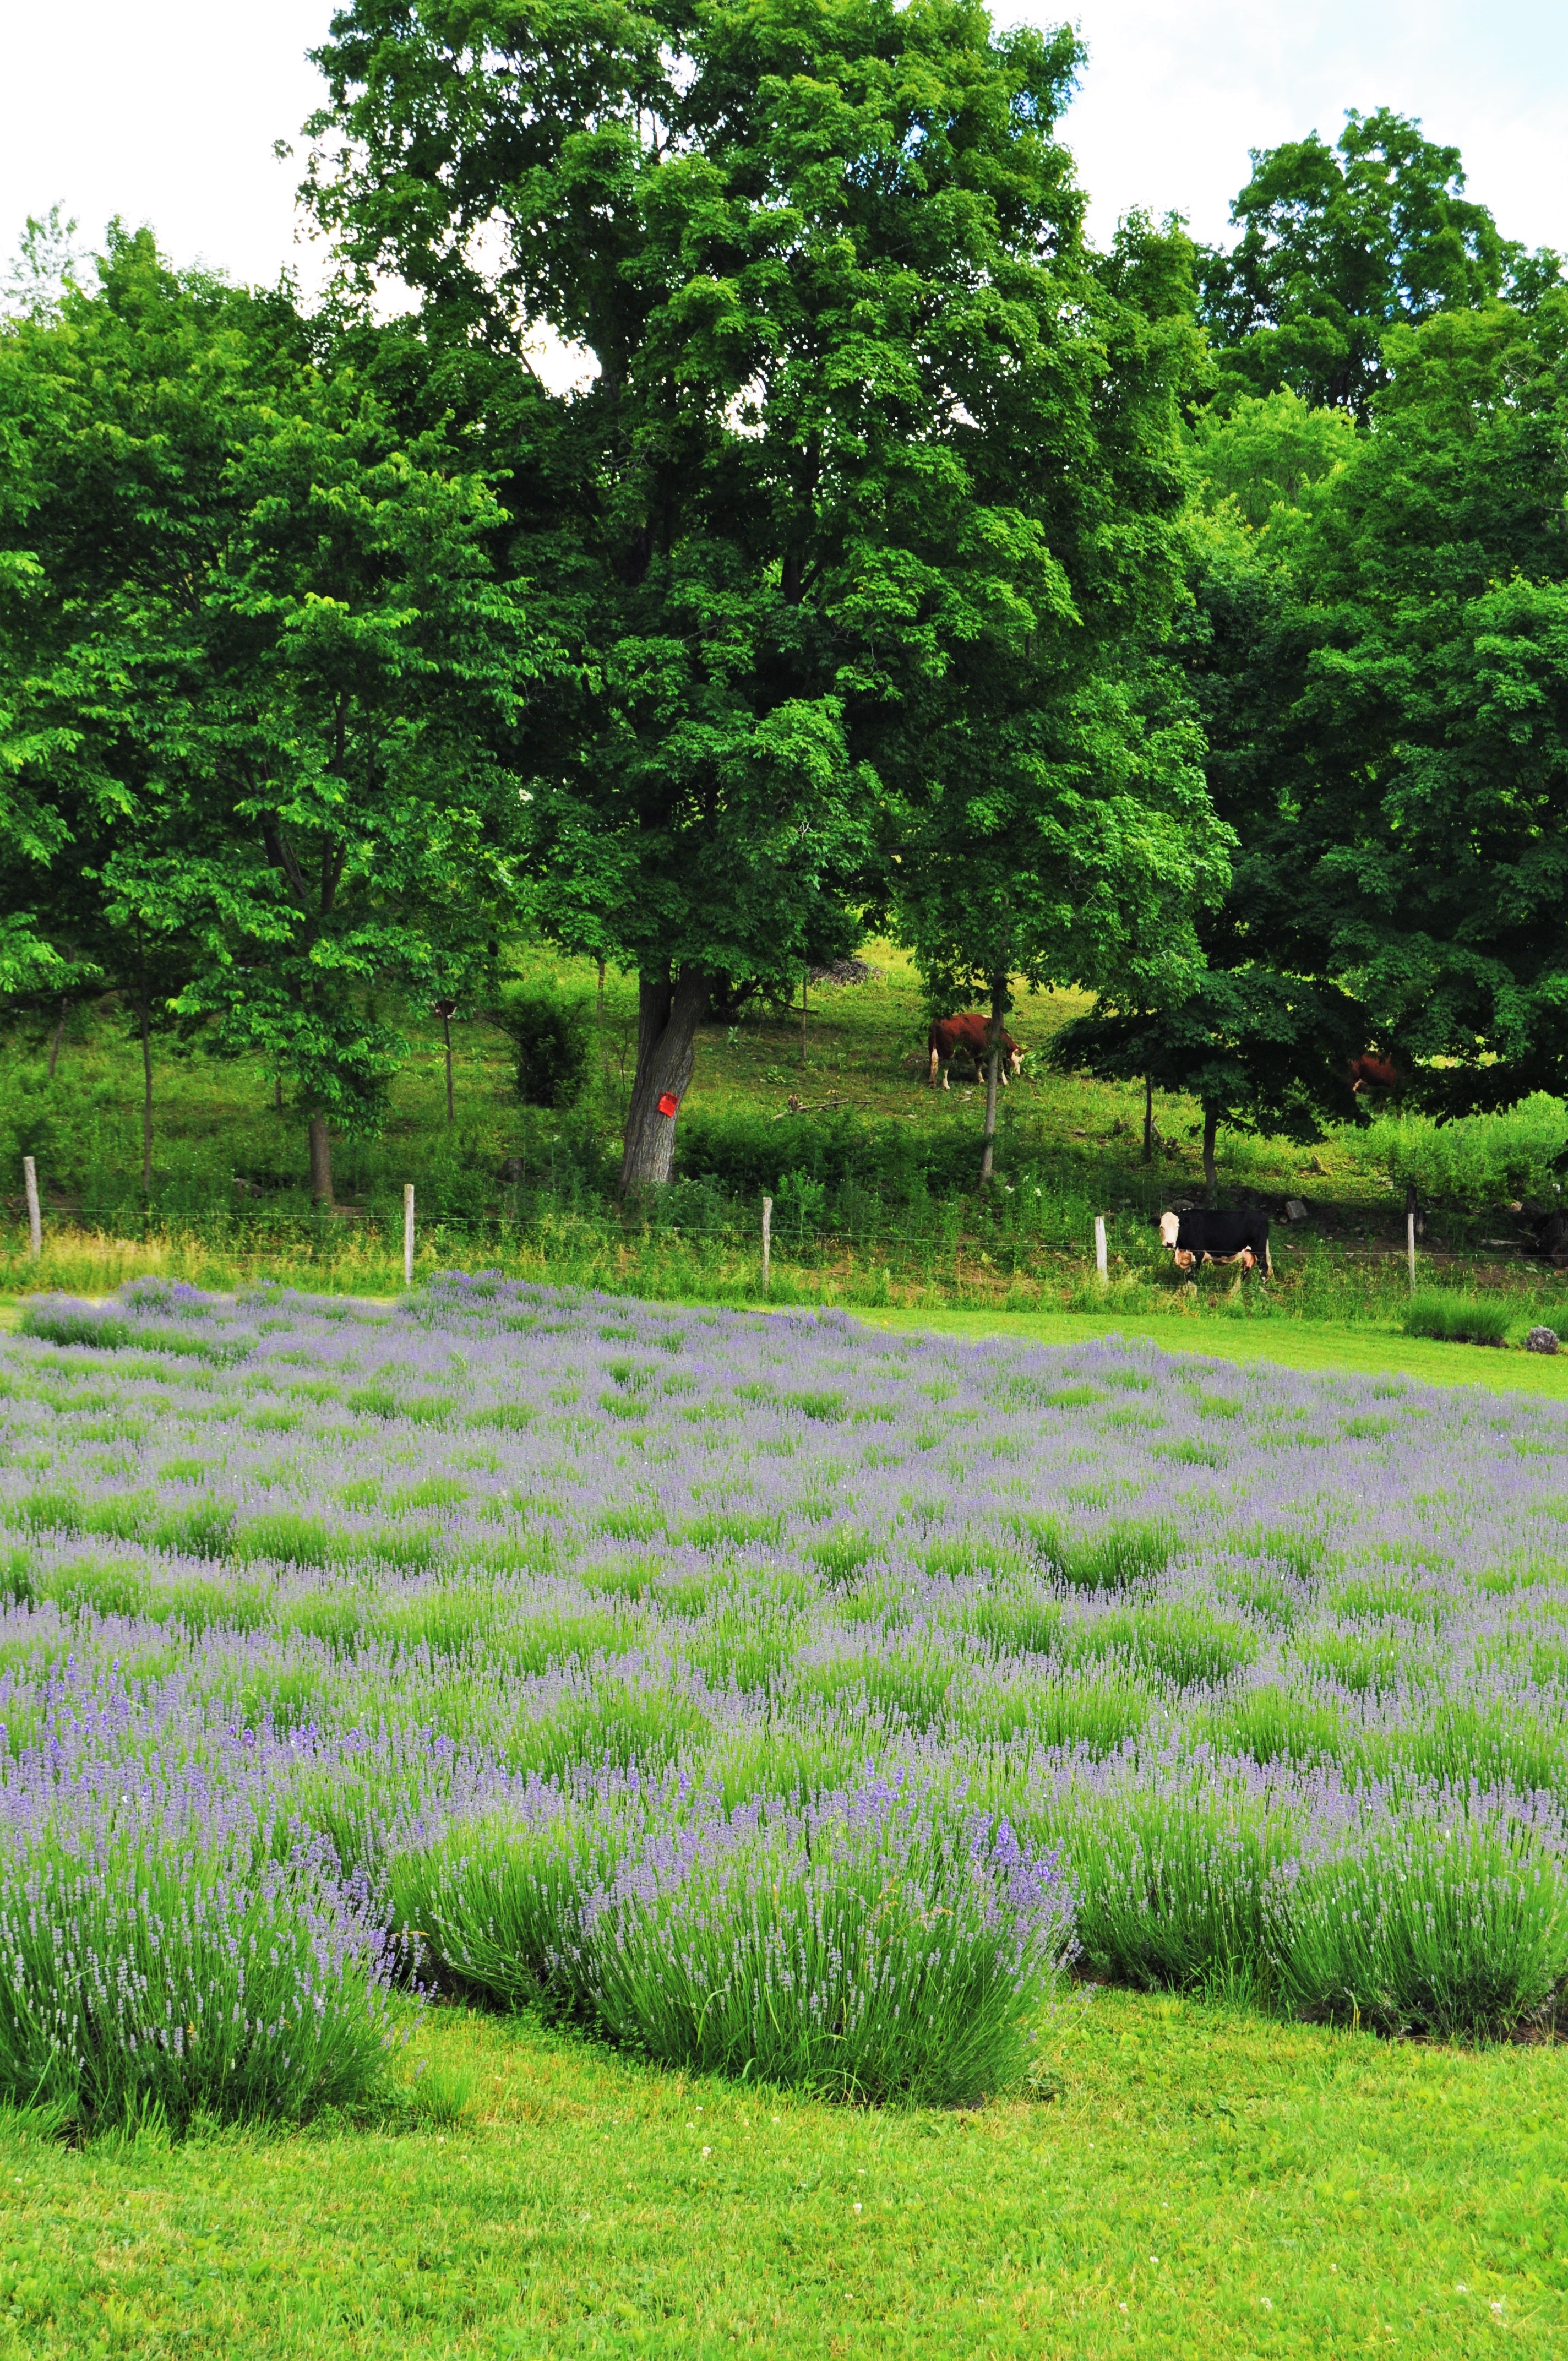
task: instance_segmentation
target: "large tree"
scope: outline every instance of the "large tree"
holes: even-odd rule
[[[402,1044],[374,997],[379,984],[432,1000],[490,922],[497,876],[519,790],[502,761],[530,665],[517,592],[494,579],[490,551],[500,514],[471,456],[434,431],[409,437],[354,373],[317,365],[287,296],[258,298],[204,278],[171,273],[146,234],[113,236],[93,291],[66,291],[57,316],[23,323],[0,339],[0,428],[16,452],[19,484],[6,533],[27,593],[5,619],[10,717],[2,755],[32,821],[36,936],[63,961],[77,913],[102,972],[127,994],[147,1049],[153,995],[222,1054],[254,1053],[291,1085],[309,1128],[313,1193],[331,1202],[330,1131],[373,1125]]]
[[[992,1177],[1001,1032],[1016,982],[1103,989],[1133,974],[1171,989],[1200,965],[1192,912],[1219,900],[1228,878],[1228,831],[1217,825],[1202,773],[1203,742],[1192,702],[1167,650],[1184,543],[1178,523],[1188,489],[1179,450],[1179,408],[1196,372],[1189,246],[1179,233],[1135,218],[1124,225],[1111,255],[1090,262],[1102,345],[1095,373],[1103,401],[1092,437],[1102,508],[1064,533],[1060,511],[1045,515],[1051,546],[1069,556],[1076,632],[981,633],[958,651],[943,678],[909,701],[895,747],[904,829],[892,885],[894,906],[936,1004],[954,1007],[978,990],[990,1002],[991,1038],[981,1177]],[[1114,603],[1102,604],[1098,561],[1107,543],[1137,534],[1136,558],[1121,563]]]
[[[1112,727],[1126,800],[1191,836],[1164,774],[1144,796],[1141,718],[1115,721],[1102,681],[1124,639],[1150,631],[1177,592],[1172,388],[1192,369],[1190,313],[1169,313],[1161,242],[1145,236],[1103,267],[1084,247],[1081,197],[1054,129],[1080,60],[1071,33],[997,32],[976,0],[718,0],[718,5],[555,6],[542,15],[488,0],[352,0],[319,56],[332,90],[313,175],[315,203],[366,284],[393,271],[418,292],[426,335],[528,358],[544,332],[584,352],[588,383],[530,425],[510,492],[540,595],[577,675],[541,712],[532,804],[539,921],[565,943],[613,951],[640,973],[641,1034],[622,1172],[627,1187],[669,1176],[677,1104],[692,1071],[696,1029],[717,991],[793,979],[834,914],[886,900],[902,851],[974,820],[973,751],[1006,731],[1011,796],[1026,804],[1043,778],[1061,820],[1076,794],[1092,827],[1091,740]],[[1058,904],[1074,892],[1069,865],[1050,881]]]

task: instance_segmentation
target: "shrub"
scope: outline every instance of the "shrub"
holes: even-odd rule
[[[1440,2035],[1505,2031],[1543,2007],[1568,1971],[1568,1882],[1560,1860],[1503,1817],[1469,1819],[1462,1795],[1441,1797],[1405,1822],[1356,1828],[1280,1883],[1273,1900],[1271,1941],[1281,1999],[1304,2015],[1345,2018],[1392,2031],[1418,2028]]]
[[[1363,1132],[1345,1134],[1345,1144],[1366,1168],[1381,1172],[1398,1190],[1413,1187],[1424,1201],[1475,1208],[1521,1196],[1552,1196],[1557,1159],[1568,1146],[1568,1102],[1537,1092],[1507,1110],[1441,1123],[1426,1115],[1404,1115],[1376,1120]]]
[[[564,1002],[541,994],[520,994],[508,998],[496,1018],[514,1045],[516,1091],[525,1104],[562,1110],[574,1104],[580,1096],[588,1073],[592,1047],[585,1003]]]
[[[251,1867],[244,1847],[212,1847],[199,1835],[168,1836],[155,1824],[114,1825],[106,1813],[87,1828],[46,1828],[9,1845],[0,1877],[0,2099],[60,2106],[87,2128],[162,2122],[177,2129],[196,2111],[224,2117],[281,2116],[293,2119],[362,2097],[377,2081],[394,2035],[387,2010],[393,1954],[363,1906],[337,1884],[325,1852]]]
[[[607,1814],[571,1808],[549,1789],[531,1785],[519,1811],[458,1824],[431,1843],[394,1857],[389,1877],[393,1921],[420,1939],[440,1968],[510,2006],[521,2006],[550,1989],[582,2003],[590,1981],[581,1954],[583,1898],[610,1873],[625,1836]]]
[[[1299,1847],[1299,1833],[1287,1801],[1179,1771],[1134,1787],[1118,1782],[1077,1804],[1069,1850],[1074,1882],[1081,1895],[1079,1929],[1087,1963],[1096,1973],[1146,1988],[1165,1986],[1256,1999],[1266,1997],[1265,1927],[1271,1877]]]
[[[1403,1330],[1409,1335],[1501,1346],[1506,1341],[1514,1318],[1514,1310],[1506,1300],[1486,1298],[1448,1290],[1432,1290],[1412,1295],[1404,1312]]]

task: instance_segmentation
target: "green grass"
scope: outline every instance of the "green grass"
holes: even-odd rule
[[[1566,2054],[1553,2047],[1485,2049],[1381,2044],[1345,2031],[1280,2026],[1224,2007],[1105,1992],[1070,1999],[1041,2030],[1038,2097],[959,2112],[857,2111],[660,2072],[521,2019],[436,2011],[415,2038],[400,2097],[378,2118],[282,2136],[241,2131],[64,2147],[20,2117],[0,2117],[0,2356],[47,2361],[90,2356],[222,2355],[228,2361],[406,2356],[1013,2356],[1030,2361],[1413,2353],[1455,2361],[1501,2349],[1548,2356],[1568,2337]]]
[[[1148,1338],[1165,1349],[1243,1362],[1264,1361],[1306,1370],[1399,1375],[1433,1384],[1478,1384],[1497,1390],[1531,1392],[1568,1400],[1568,1356],[1548,1356],[1431,1341],[1366,1325],[1280,1320],[1250,1323],[1218,1318],[1143,1315],[1123,1311],[1096,1314],[932,1308],[913,1312],[896,1309],[863,1311],[857,1315],[872,1325],[905,1331],[928,1330],[971,1339],[1003,1334],[1042,1344],[1068,1344],[1113,1334]]]

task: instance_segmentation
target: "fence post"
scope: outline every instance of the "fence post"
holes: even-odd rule
[[[1105,1218],[1102,1213],[1095,1216],[1095,1251],[1097,1274],[1102,1281],[1108,1279],[1108,1259]]]
[[[1416,1213],[1413,1207],[1407,1212],[1407,1236],[1409,1290],[1412,1295],[1417,1291],[1416,1238]]]
[[[404,1278],[406,1286],[411,1287],[413,1281],[415,1246],[415,1191],[413,1184],[408,1183],[404,1190]]]
[[[38,1258],[41,1254],[41,1213],[35,1159],[29,1156],[23,1159],[23,1170],[29,1229],[29,1248],[32,1258]]]
[[[762,1283],[764,1295],[769,1291],[771,1280],[771,1226],[773,1201],[770,1195],[763,1195],[762,1202]]]

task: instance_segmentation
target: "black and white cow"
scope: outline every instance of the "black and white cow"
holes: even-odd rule
[[[1168,1210],[1157,1218],[1162,1245],[1173,1251],[1177,1268],[1190,1270],[1201,1262],[1240,1262],[1245,1270],[1260,1262],[1267,1276],[1272,1276],[1267,1214],[1255,1211],[1232,1212],[1196,1208],[1179,1213]]]

